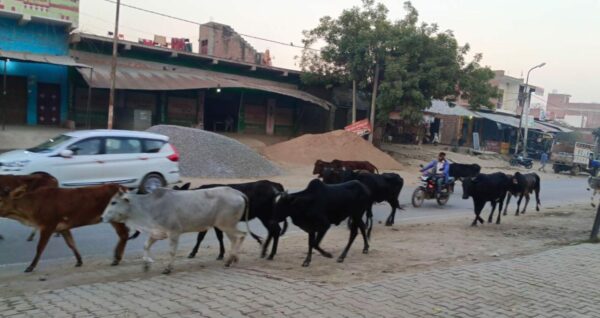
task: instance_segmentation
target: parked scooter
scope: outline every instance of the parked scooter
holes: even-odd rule
[[[531,169],[533,166],[533,160],[529,158],[526,158],[522,155],[516,155],[511,158],[509,162],[511,166],[522,166],[526,168],[527,169]]]

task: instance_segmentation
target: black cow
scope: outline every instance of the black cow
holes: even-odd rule
[[[376,174],[365,172],[357,172],[345,170],[337,170],[326,167],[323,171],[323,182],[327,184],[335,184],[355,180],[359,181],[368,187],[372,196],[372,203],[380,203],[385,201],[389,203],[392,209],[390,214],[386,221],[386,226],[390,226],[394,224],[396,209],[401,209],[398,199],[404,184],[404,181],[400,175],[393,173]],[[367,214],[368,236],[369,238],[372,228],[372,212],[370,207]]]
[[[274,201],[278,194],[284,191],[284,187],[280,184],[265,180],[255,182],[236,184],[213,184],[200,186],[194,189],[205,189],[223,186],[231,187],[243,193],[248,197],[250,205],[248,215],[248,219],[258,218],[267,229],[269,233],[268,239],[261,252],[261,257],[265,257],[268,243],[273,239],[273,246],[268,259],[272,260],[276,253],[280,235],[283,235],[288,226],[285,221],[283,231],[278,223],[272,223],[273,215]],[[207,232],[198,232],[196,244],[188,257],[193,258],[197,254],[199,247]],[[223,232],[214,227],[220,246],[220,250],[218,260],[222,260],[225,252],[223,241]],[[262,245],[261,238],[250,232],[250,234]],[[184,190],[189,189],[189,183],[181,187],[176,189]]]
[[[501,213],[504,200],[511,184],[511,176],[501,172],[490,174],[480,174],[474,178],[466,178],[462,179],[463,193],[463,199],[473,198],[474,205],[475,219],[472,223],[472,226],[477,226],[478,221],[482,224],[484,223],[483,219],[479,216],[486,202],[490,202],[492,206],[492,210],[488,219],[488,223],[492,222],[494,212],[497,204],[499,204],[498,216],[497,219],[496,224],[500,224],[501,218]]]
[[[360,228],[364,241],[363,253],[368,253],[369,246],[366,231],[366,226],[362,219],[365,212],[372,204],[370,190],[360,182],[354,181],[333,185],[327,185],[315,178],[309,184],[307,188],[300,192],[291,194],[283,193],[276,199],[273,224],[283,221],[289,216],[295,225],[308,233],[308,254],[302,266],[306,267],[310,265],[313,247],[325,257],[331,258],[332,254],[325,251],[320,247],[321,241],[332,224],[338,225],[344,220],[350,217],[350,237],[347,245],[337,261],[343,262]]]
[[[523,197],[525,196],[526,200],[523,210],[522,209],[521,214],[525,214],[527,206],[530,200],[530,194],[535,191],[536,201],[536,211],[539,211],[541,203],[539,198],[540,186],[540,177],[535,173],[531,173],[523,174],[517,171],[512,178],[511,186],[509,190],[511,195],[508,196],[506,202],[506,206],[504,211],[504,215],[506,215],[511,196],[519,196],[517,203],[517,209],[515,215],[519,215],[519,211],[521,202]]]
[[[469,164],[451,163],[449,169],[449,175],[455,179],[470,178],[476,177],[480,173],[481,167],[477,164]]]

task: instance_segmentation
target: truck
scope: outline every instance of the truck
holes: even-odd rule
[[[553,162],[553,170],[555,173],[559,173],[563,171],[568,171],[573,175],[577,175],[581,172],[586,172],[593,176],[597,176],[600,171],[600,161],[595,160],[594,151],[595,145],[578,142],[573,143],[555,143],[552,148],[552,154],[551,158]]]

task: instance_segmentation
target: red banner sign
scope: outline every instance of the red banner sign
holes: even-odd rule
[[[367,135],[371,133],[372,131],[372,127],[368,119],[363,119],[365,120],[358,121],[352,124],[345,127],[344,129],[347,131],[355,133],[361,136]]]

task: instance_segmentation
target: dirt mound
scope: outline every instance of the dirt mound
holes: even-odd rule
[[[329,161],[336,159],[343,160],[353,160],[368,161],[375,165],[378,169],[385,170],[398,170],[402,169],[402,165],[385,153],[379,150],[362,138],[353,133],[348,132],[341,130],[320,134],[307,134],[294,139],[267,147],[263,150],[263,154],[273,161],[286,164],[307,165],[312,165],[318,159]]]
[[[180,151],[180,168],[182,176],[191,177],[226,178],[253,178],[274,176],[279,174],[279,170],[270,162],[245,145],[233,139],[217,134],[202,130],[177,126],[161,125],[152,127],[148,131],[165,135],[170,137],[170,142]]]

